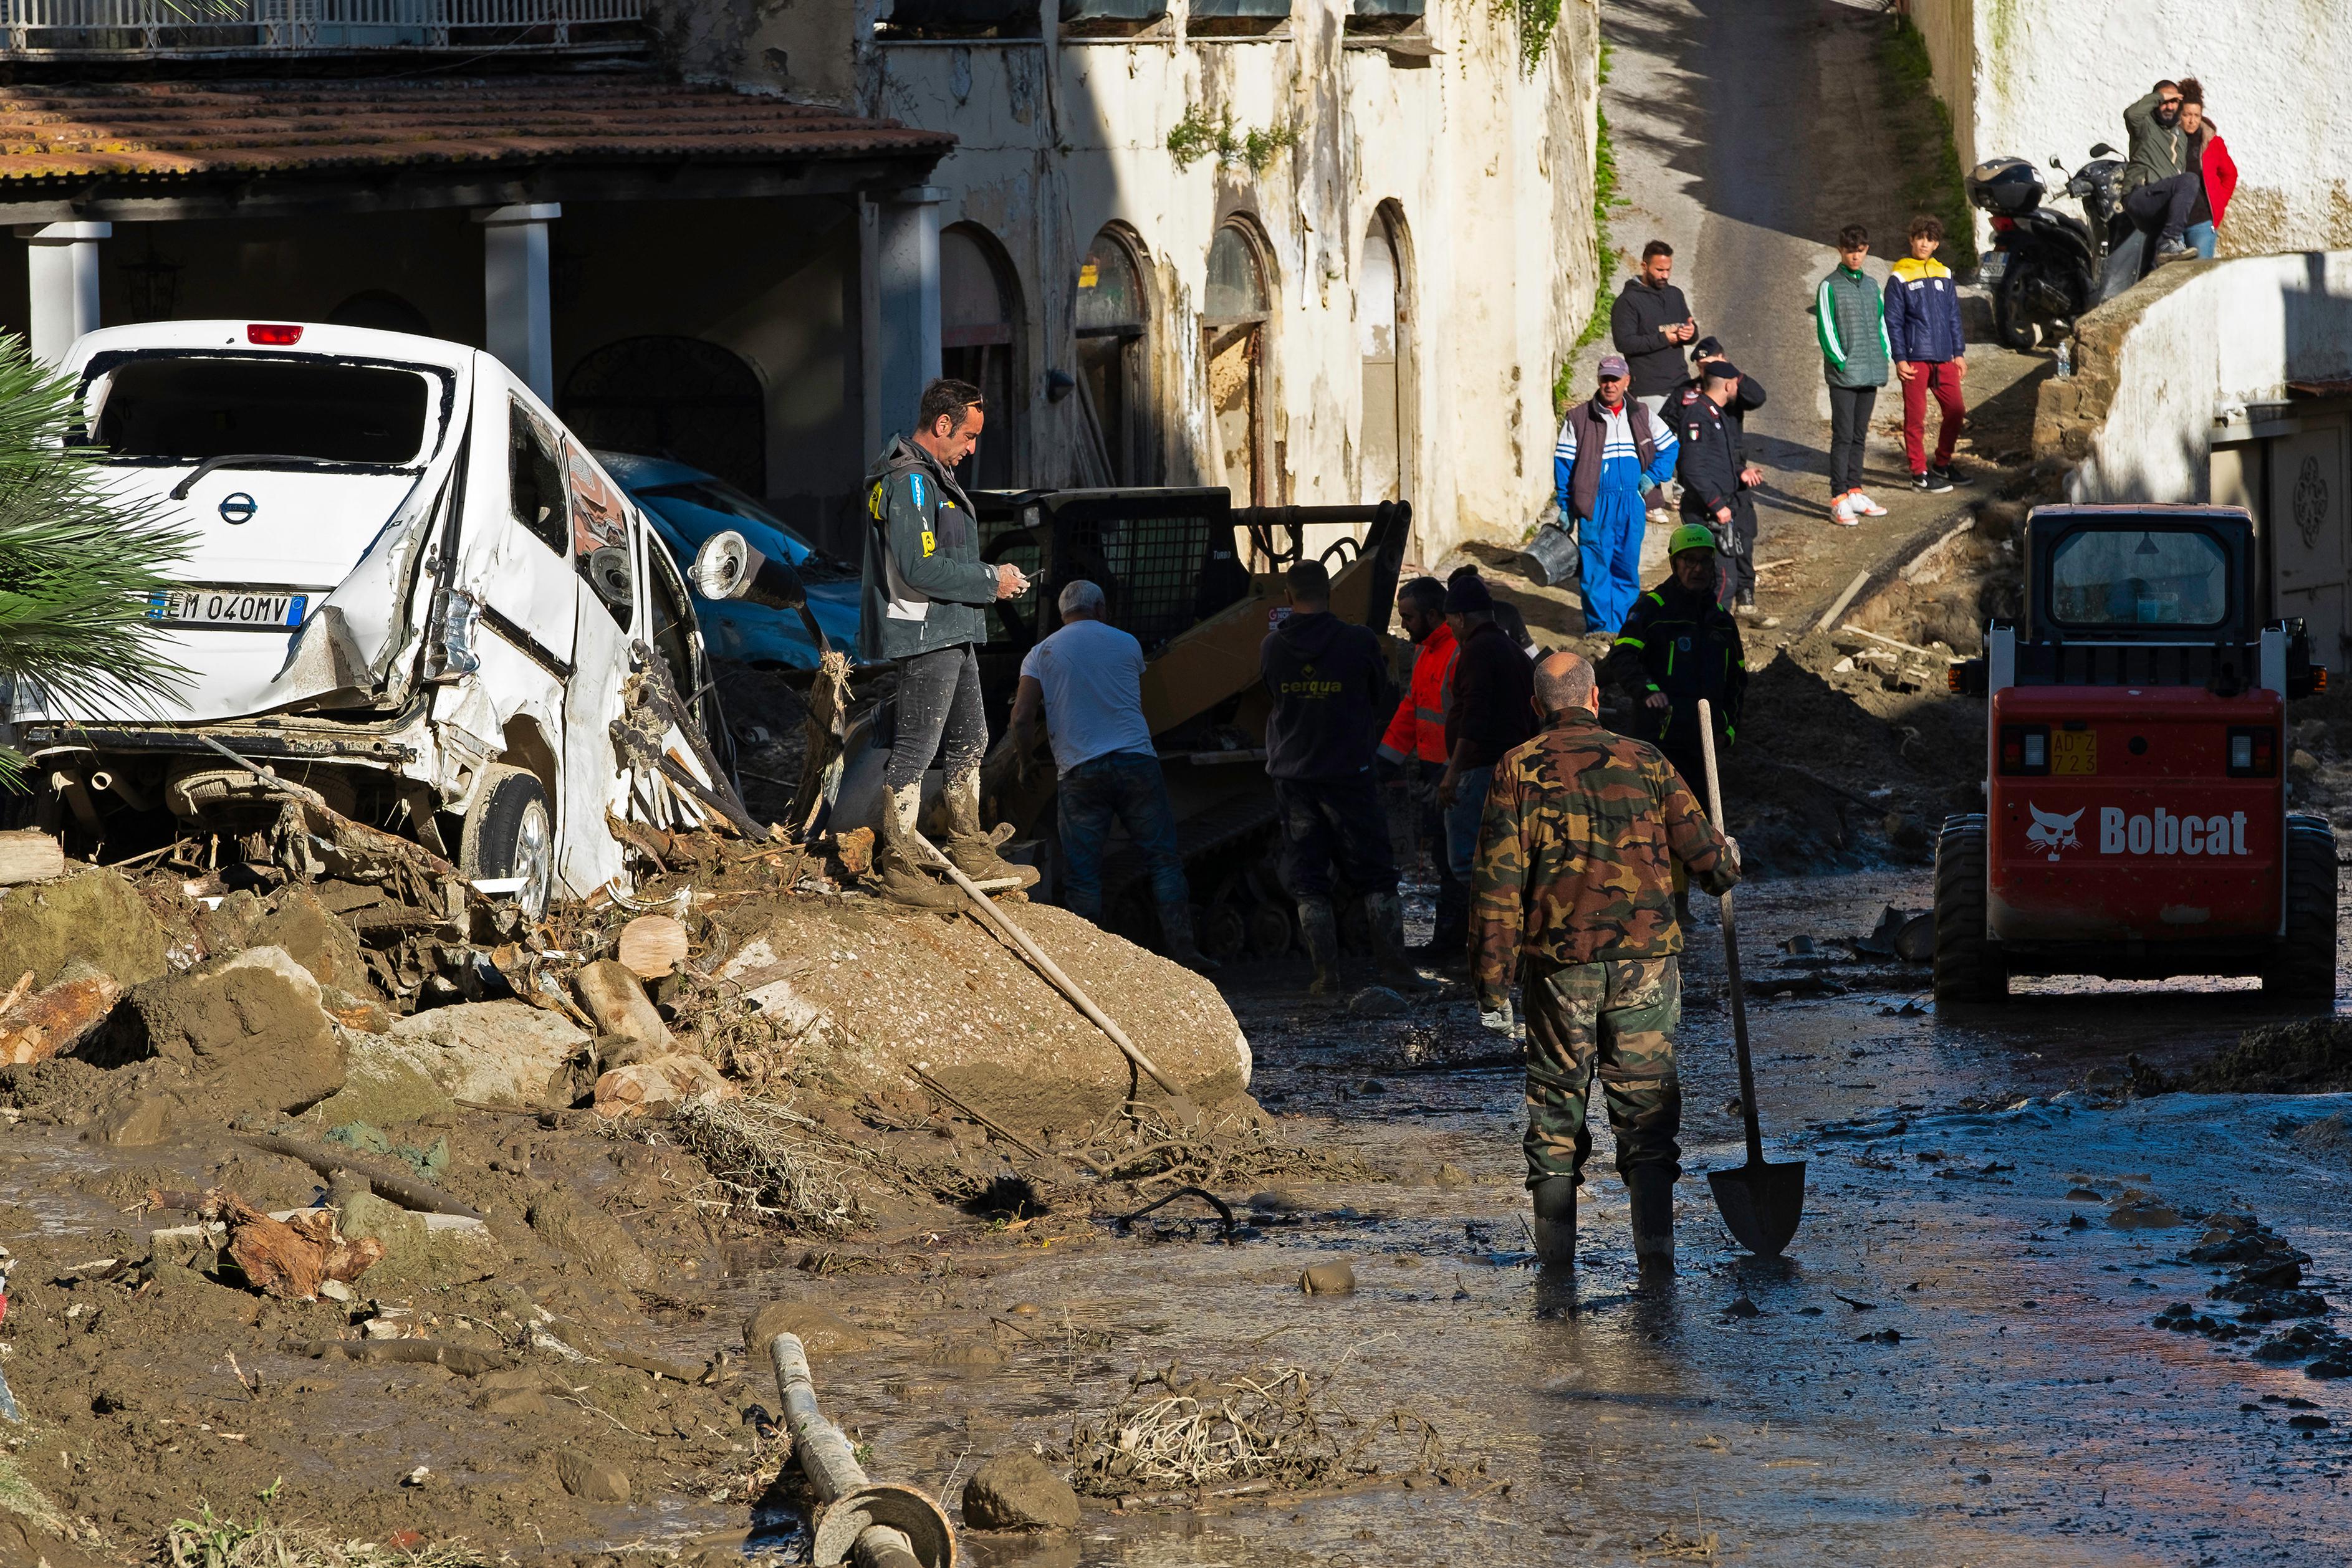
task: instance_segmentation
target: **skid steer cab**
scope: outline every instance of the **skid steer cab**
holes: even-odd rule
[[[1985,812],[1948,819],[1937,848],[1934,990],[1939,1007],[2001,1001],[2012,975],[2078,974],[2123,978],[2259,975],[2264,993],[2324,1007],[2334,997],[2337,860],[2329,822],[2286,810],[2283,722],[2286,700],[2325,689],[2299,620],[2265,622],[2255,528],[2243,509],[2153,505],[2041,507],[2026,521],[2024,619],[1989,623],[1984,658],[1954,668],[1954,689],[1990,699]]]

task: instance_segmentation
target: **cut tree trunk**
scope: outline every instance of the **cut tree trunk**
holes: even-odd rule
[[[0,1014],[0,1064],[24,1064],[46,1061],[73,1047],[102,1023],[122,995],[122,987],[110,976],[86,973],[82,977],[61,980],[17,1002]]]
[[[60,842],[47,833],[37,829],[0,832],[0,886],[49,879],[63,875],[66,862]]]

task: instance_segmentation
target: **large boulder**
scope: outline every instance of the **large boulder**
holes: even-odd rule
[[[380,1295],[391,1290],[444,1287],[490,1278],[508,1263],[508,1255],[483,1221],[459,1216],[411,1212],[369,1192],[342,1197],[339,1227],[341,1235],[352,1239],[373,1238],[384,1243],[385,1256],[364,1276],[369,1293]]]
[[[345,1082],[344,1049],[339,1030],[324,1009],[320,983],[280,948],[264,946],[142,984],[131,991],[125,1004],[150,1052],[177,1066],[192,1081],[191,1096],[231,1116],[248,1111],[290,1113],[304,1110],[334,1093]]]
[[[565,1186],[557,1183],[535,1201],[527,1211],[527,1223],[544,1244],[568,1260],[584,1266],[592,1275],[635,1289],[650,1289],[657,1273],[653,1260],[640,1248],[619,1221],[580,1198]]]
[[[510,1109],[537,1109],[568,1101],[569,1064],[589,1045],[589,1036],[559,1014],[515,1000],[444,1006],[394,1022],[389,1037],[407,1049],[404,1054],[446,1094],[457,1100]]]
[[[1127,1097],[1132,1071],[1117,1048],[1060,992],[980,924],[865,902],[845,905],[799,901],[761,911],[757,926],[731,931],[737,944],[714,977],[742,988],[742,1001],[767,1019],[772,1041],[763,1054],[739,1034],[730,1046],[730,1073],[756,1081],[817,1078],[849,1094],[903,1092],[911,1064],[986,1114],[1013,1126],[1083,1126],[1115,1108]],[[1247,1088],[1252,1066],[1249,1043],[1213,983],[1059,908],[1021,903],[1003,909],[1161,1071],[1203,1108],[1238,1098]]]
[[[28,969],[37,988],[52,983],[68,960],[79,957],[129,988],[165,974],[168,937],[162,924],[129,882],[112,870],[88,868],[56,881],[12,887],[0,894],[0,993],[4,993]]]
[[[673,1052],[650,1061],[614,1069],[598,1077],[594,1089],[594,1110],[607,1120],[625,1116],[665,1116],[687,1101],[724,1098],[732,1089],[713,1065],[701,1057],[685,1052]]]

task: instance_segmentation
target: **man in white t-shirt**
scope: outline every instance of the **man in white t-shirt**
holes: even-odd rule
[[[1064,587],[1058,600],[1063,627],[1034,647],[1024,659],[1011,724],[1015,755],[1024,770],[1048,737],[1056,768],[1062,902],[1070,910],[1098,925],[1102,916],[1101,874],[1105,851],[1114,821],[1121,822],[1148,859],[1168,957],[1204,974],[1219,966],[1199,953],[1172,809],[1141,704],[1142,649],[1135,636],[1105,623],[1106,598],[1097,584],[1080,580]]]

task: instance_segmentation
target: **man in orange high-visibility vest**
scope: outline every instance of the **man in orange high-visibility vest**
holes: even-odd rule
[[[1444,615],[1444,585],[1432,576],[1411,580],[1398,591],[1398,622],[1417,648],[1409,690],[1400,702],[1378,753],[1384,770],[1403,770],[1414,802],[1414,840],[1430,846],[1439,879],[1435,922],[1431,943],[1407,950],[1410,956],[1425,961],[1464,961],[1467,938],[1467,890],[1453,873],[1445,849],[1442,815],[1434,792],[1448,758],[1444,728],[1456,655],[1456,640]]]

